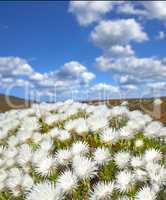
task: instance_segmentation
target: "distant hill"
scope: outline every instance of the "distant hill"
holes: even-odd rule
[[[31,103],[30,102],[20,98],[12,96],[7,96],[3,94],[0,94],[0,112],[4,112],[7,111],[11,109],[18,109],[30,107]]]

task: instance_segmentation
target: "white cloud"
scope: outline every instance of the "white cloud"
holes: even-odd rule
[[[165,20],[166,18],[166,2],[164,1],[137,1],[133,2],[124,2],[119,6],[117,8],[117,13],[125,14],[129,15],[133,15],[141,17],[146,17],[146,19],[154,19]]]
[[[117,12],[119,13],[131,15],[146,16],[148,15],[148,12],[144,9],[139,8],[135,7],[139,4],[136,2],[125,2],[117,8]]]
[[[85,26],[86,26],[101,19],[101,17],[112,9],[112,6],[113,2],[109,1],[71,1],[69,7],[69,12],[73,13],[76,17],[80,25]]]
[[[47,95],[47,94],[51,94],[53,95],[56,91],[58,95],[65,93],[70,90],[74,90],[78,89],[82,87],[87,87],[90,82],[95,78],[95,74],[89,72],[87,68],[83,65],[76,61],[71,61],[66,63],[61,67],[57,70],[50,72],[44,73],[40,73],[36,71],[28,64],[26,60],[18,57],[0,57],[0,84],[2,88],[15,87],[17,86],[25,88],[28,84],[30,89],[34,91],[28,91],[31,93]]]
[[[106,54],[114,56],[119,56],[117,57],[122,56],[120,57],[125,56],[129,56],[134,55],[135,52],[134,51],[130,45],[123,46],[119,45],[115,45],[111,47],[109,47],[111,48],[106,51]]]
[[[32,67],[28,64],[26,60],[18,57],[0,57],[0,74],[3,76],[8,77],[6,76],[10,76],[13,77],[11,76],[25,75],[27,76],[33,73],[33,71]]]
[[[149,18],[153,18],[151,19],[155,18],[159,19],[164,20],[166,19],[166,1],[143,1],[142,3],[147,11],[148,13]]]
[[[120,87],[109,84],[103,83],[99,83],[95,85],[90,88],[91,91],[96,92],[104,92],[102,91],[108,92],[115,93],[119,92],[119,88]]]
[[[148,38],[147,34],[143,31],[143,27],[134,19],[121,19],[112,21],[111,20],[105,21],[101,21],[94,29],[91,33],[91,38],[95,45],[102,48],[107,49],[115,45],[125,45],[132,41],[138,42],[142,42],[148,40]]]
[[[163,31],[159,31],[157,37],[156,35],[156,39],[161,40],[165,38],[165,33]]]
[[[96,61],[98,68],[104,71],[109,71],[117,75],[118,78],[120,82],[121,83],[125,84],[129,83],[138,83],[153,82],[162,81],[166,79],[166,64],[165,59],[159,59],[151,57],[152,58],[138,58],[134,56],[126,57],[122,57],[117,59],[101,56],[96,59]]]

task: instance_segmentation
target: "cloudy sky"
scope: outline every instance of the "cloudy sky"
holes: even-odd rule
[[[146,2],[136,1],[129,2],[125,1],[73,1],[67,2],[0,2],[0,93],[4,93],[26,98],[36,99],[40,97],[44,99],[56,98],[58,100],[63,100],[68,98],[81,99],[141,97],[145,97],[157,95],[166,95],[166,2],[162,1],[151,1]]]

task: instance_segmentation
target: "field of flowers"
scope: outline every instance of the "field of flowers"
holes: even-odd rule
[[[0,200],[104,200],[166,200],[166,129],[161,122],[155,121],[149,116],[137,110],[131,112],[126,105],[108,107],[104,105],[95,106],[77,102],[68,101],[52,104],[34,104],[31,108],[19,110],[12,110],[0,115]]]

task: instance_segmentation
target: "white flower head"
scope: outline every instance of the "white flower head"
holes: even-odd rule
[[[76,176],[77,175],[72,174],[74,173],[69,170],[64,172],[58,177],[56,184],[57,187],[61,189],[63,193],[71,193],[75,188],[76,190],[78,180]]]
[[[21,145],[18,151],[18,154],[16,160],[17,158],[17,162],[22,166],[23,165],[29,164],[27,163],[30,162],[32,159],[32,151],[29,145],[25,144],[23,145]]]
[[[57,138],[61,141],[62,141],[62,142],[70,139],[71,137],[70,133],[66,130],[59,130],[59,134]]]
[[[80,179],[89,179],[95,176],[97,172],[97,168],[98,169],[95,162],[90,159],[86,157],[80,156],[75,156],[73,159],[73,164],[72,164],[74,172],[78,177]]]
[[[147,180],[148,179],[148,175],[146,171],[138,168],[134,171],[135,176],[137,180],[143,182]]]
[[[52,139],[49,137],[47,138],[43,138],[43,139],[40,144],[41,149],[45,150],[43,151],[47,151],[51,150],[53,143]]]
[[[114,157],[115,162],[117,166],[121,169],[122,169],[128,166],[130,159],[131,158],[130,153],[124,151],[120,151],[116,153]]]
[[[56,127],[52,128],[50,131],[49,129],[48,136],[49,134],[52,138],[60,136],[59,135],[59,129]]]
[[[26,200],[36,200],[38,199],[43,200],[47,200],[49,196],[49,200],[58,200],[62,199],[62,195],[63,197],[61,190],[59,188],[55,188],[55,186],[49,182],[42,182],[44,183],[40,183],[36,185],[34,185],[34,186],[27,195],[26,198]]]
[[[53,174],[56,168],[57,164],[56,165],[56,160],[51,157],[46,157],[42,160],[39,160],[41,161],[37,163],[35,169],[36,173],[42,176],[50,176],[48,175]]]
[[[77,119],[76,123],[75,132],[79,135],[83,135],[83,134],[88,132],[89,130],[89,128],[86,120],[82,118],[78,119]]]
[[[144,163],[143,159],[139,156],[134,156],[136,157],[132,157],[131,160],[131,166],[134,168],[139,168],[143,166],[144,164]]]
[[[110,143],[114,144],[112,143],[116,143],[119,138],[119,132],[114,130],[115,129],[109,128],[106,129],[101,133],[100,138],[102,142],[107,144],[108,142],[108,144]]]
[[[89,127],[91,131],[97,131],[104,128],[108,126],[108,119],[102,115],[96,115],[98,114],[90,116],[87,120],[88,126]]]
[[[95,150],[94,155],[94,159],[96,163],[100,165],[104,165],[106,163],[111,160],[111,155],[108,149],[109,148],[99,147]]]
[[[72,154],[70,150],[68,149],[62,149],[58,150],[55,154],[55,159],[57,160],[57,164],[62,165],[67,165],[71,162],[72,156]]]
[[[151,188],[147,187],[144,187],[136,194],[135,199],[138,200],[156,200],[156,196],[157,198],[156,194]]]
[[[153,121],[147,125],[144,131],[145,136],[150,137],[159,137],[160,130],[163,128],[162,123],[157,121]]]
[[[144,157],[144,159],[147,163],[150,162],[155,162],[161,160],[162,156],[161,152],[159,150],[153,149],[149,149],[147,150],[146,150],[143,159]]]
[[[117,183],[116,186],[119,191],[123,192],[127,192],[131,190],[134,185],[136,181],[135,175],[133,174],[129,171],[128,171],[124,170],[126,171],[121,171],[117,174],[116,179],[117,180],[116,183]]]
[[[93,191],[91,191],[91,194],[89,199],[92,200],[102,200],[110,198],[111,195],[114,189],[114,183],[112,182],[101,182],[97,183],[93,189]]]
[[[79,155],[86,155],[88,153],[89,149],[89,147],[87,143],[86,142],[78,141],[74,143],[73,142],[71,149],[71,151],[74,156]]]
[[[119,134],[122,139],[130,139],[134,136],[133,131],[132,129],[126,126],[127,127],[124,127],[119,130]]]

